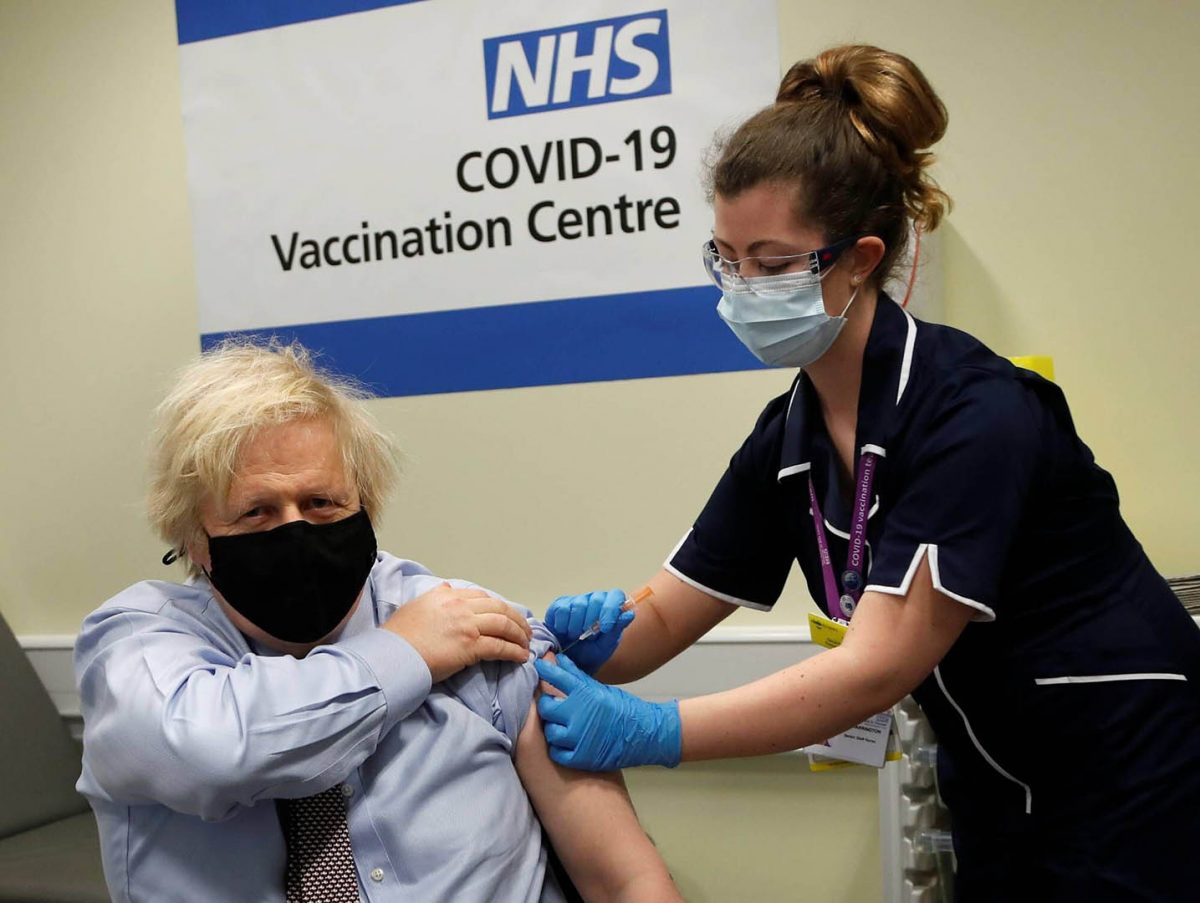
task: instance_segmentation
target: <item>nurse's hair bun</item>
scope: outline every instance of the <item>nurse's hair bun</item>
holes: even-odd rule
[[[949,206],[949,198],[925,172],[935,158],[926,150],[944,136],[948,122],[947,110],[920,69],[905,56],[868,45],[846,45],[828,49],[815,58],[795,63],[783,78],[776,97],[776,104],[833,104],[846,116],[868,149],[901,184],[908,216],[927,232],[936,227]]]
[[[775,102],[750,116],[729,134],[719,136],[708,157],[706,188],[710,199],[730,200],[763,183],[790,188],[796,222],[819,231],[828,243],[872,235],[882,240],[886,251],[869,279],[881,285],[899,264],[908,240],[910,222],[923,231],[933,231],[949,208],[950,200],[926,171],[935,158],[927,149],[945,134],[948,117],[944,106],[916,65],[903,56],[866,45],[839,46],[792,66],[782,81]]]

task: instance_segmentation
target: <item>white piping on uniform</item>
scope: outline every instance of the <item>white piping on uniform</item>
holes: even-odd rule
[[[828,520],[823,518],[824,523],[828,531],[839,537],[848,541],[851,539],[850,534],[842,531],[832,525]],[[870,542],[864,540],[866,552],[866,572],[869,573],[872,565],[872,551]],[[810,506],[809,511],[811,517],[812,511]]]
[[[894,587],[878,584],[867,585],[864,589],[864,593],[873,591],[891,595],[906,596],[922,557],[928,544],[922,544],[917,547],[916,552],[900,585]]]
[[[968,736],[979,753],[992,768],[1001,775],[1024,789],[1025,793],[1025,814],[1031,814],[1032,799],[1030,786],[1016,778],[997,763],[981,744],[975,734],[965,713],[949,692],[941,675],[939,666],[934,669],[934,674],[936,681],[946,698],[961,717]]]
[[[668,561],[662,566],[683,582],[709,595],[726,602],[740,606],[762,611],[770,611],[771,607],[720,592],[704,585],[684,574],[674,567]]]
[[[928,546],[931,576],[933,585],[938,591],[952,599],[979,611],[985,616],[984,620],[993,622],[996,618],[994,610],[988,606],[971,599],[955,593],[945,588],[941,581],[938,563],[938,547],[935,543]]]
[[[683,536],[671,551],[667,557],[667,562],[671,561],[690,535],[694,532],[694,528],[690,528]]]
[[[797,379],[790,398],[789,399],[788,407],[785,416],[785,423],[790,416],[790,412],[792,408],[795,398],[801,386],[801,380]]]
[[[828,531],[841,538],[848,540],[850,539],[850,534],[842,531],[832,525],[828,520],[823,518],[826,527]],[[810,506],[809,512],[811,516],[812,510]]]
[[[908,326],[898,388],[896,403],[898,404],[906,388],[910,375],[912,359],[916,335],[916,322],[906,310],[902,310],[908,322]]]
[[[789,466],[781,469],[777,475],[777,481],[789,476],[806,471],[811,470],[811,461]]]
[[[833,525],[826,517],[822,519],[828,531],[841,538],[848,540],[851,538],[849,533],[841,530]],[[877,495],[875,503],[868,513],[868,520],[875,514],[879,507],[879,500]],[[811,505],[808,509],[808,515],[812,515]],[[870,543],[865,543],[869,547]]]
[[[932,585],[939,592],[956,601],[982,613],[983,617],[977,620],[995,621],[995,612],[990,607],[971,599],[948,590],[942,583],[938,566],[938,546],[934,544],[920,544],[917,548],[900,586],[888,586],[880,584],[869,584],[864,589],[864,593],[870,591],[879,592],[891,595],[906,596],[922,557],[928,552]]]
[[[1160,673],[1148,672],[1144,673],[1110,674],[1100,675],[1069,676],[1035,679],[1035,684],[1041,686],[1071,684],[1082,684],[1127,681],[1164,680],[1188,681],[1186,675],[1174,673]]]

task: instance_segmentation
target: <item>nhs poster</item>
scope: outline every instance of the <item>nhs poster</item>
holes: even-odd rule
[[[704,277],[698,250],[711,231],[711,212],[703,194],[703,162],[715,136],[771,101],[779,76],[775,3],[761,0],[731,5],[710,0],[498,3],[480,0],[236,2],[232,0],[177,0],[183,104],[202,346],[239,333],[298,339],[321,354],[322,363],[354,376],[381,395],[407,395],[748,369],[759,366],[714,313],[718,292]]]

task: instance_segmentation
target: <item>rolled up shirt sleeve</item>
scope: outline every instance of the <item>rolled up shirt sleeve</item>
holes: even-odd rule
[[[551,631],[539,620],[528,613],[527,617],[533,632],[530,647],[531,655],[528,662],[518,665],[506,663],[496,663],[499,667],[496,681],[495,702],[493,708],[493,724],[514,744],[526,721],[539,679],[533,664],[533,660],[558,649],[558,644]]]
[[[467,708],[491,723],[493,727],[507,738],[511,751],[515,750],[515,742],[526,720],[539,680],[532,661],[560,648],[554,634],[528,609],[476,584],[452,580],[450,585],[482,589],[514,608],[526,618],[532,630],[529,659],[522,663],[503,661],[485,661],[454,674],[444,683]]]
[[[430,689],[429,670],[408,642],[384,630],[372,630],[333,646],[320,646],[302,660],[287,656],[234,655],[164,612],[104,607],[87,618],[76,646],[76,670],[84,713],[86,761],[80,790],[126,804],[156,803],[209,820],[219,820],[264,799],[307,796],[337,784],[374,751],[382,735],[424,701]]]

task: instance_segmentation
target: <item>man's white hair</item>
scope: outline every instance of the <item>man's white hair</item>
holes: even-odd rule
[[[299,420],[314,419],[331,423],[348,477],[356,486],[363,506],[375,522],[398,476],[398,451],[392,439],[382,432],[362,402],[371,395],[351,380],[322,371],[314,365],[311,354],[299,342],[286,345],[273,338],[268,341],[232,338],[205,352],[181,370],[171,391],[156,409],[149,468],[148,514],[155,531],[176,551],[205,536],[199,514],[204,498],[224,500],[236,473],[242,448],[259,430]],[[196,574],[198,568],[189,561],[189,570]]]

